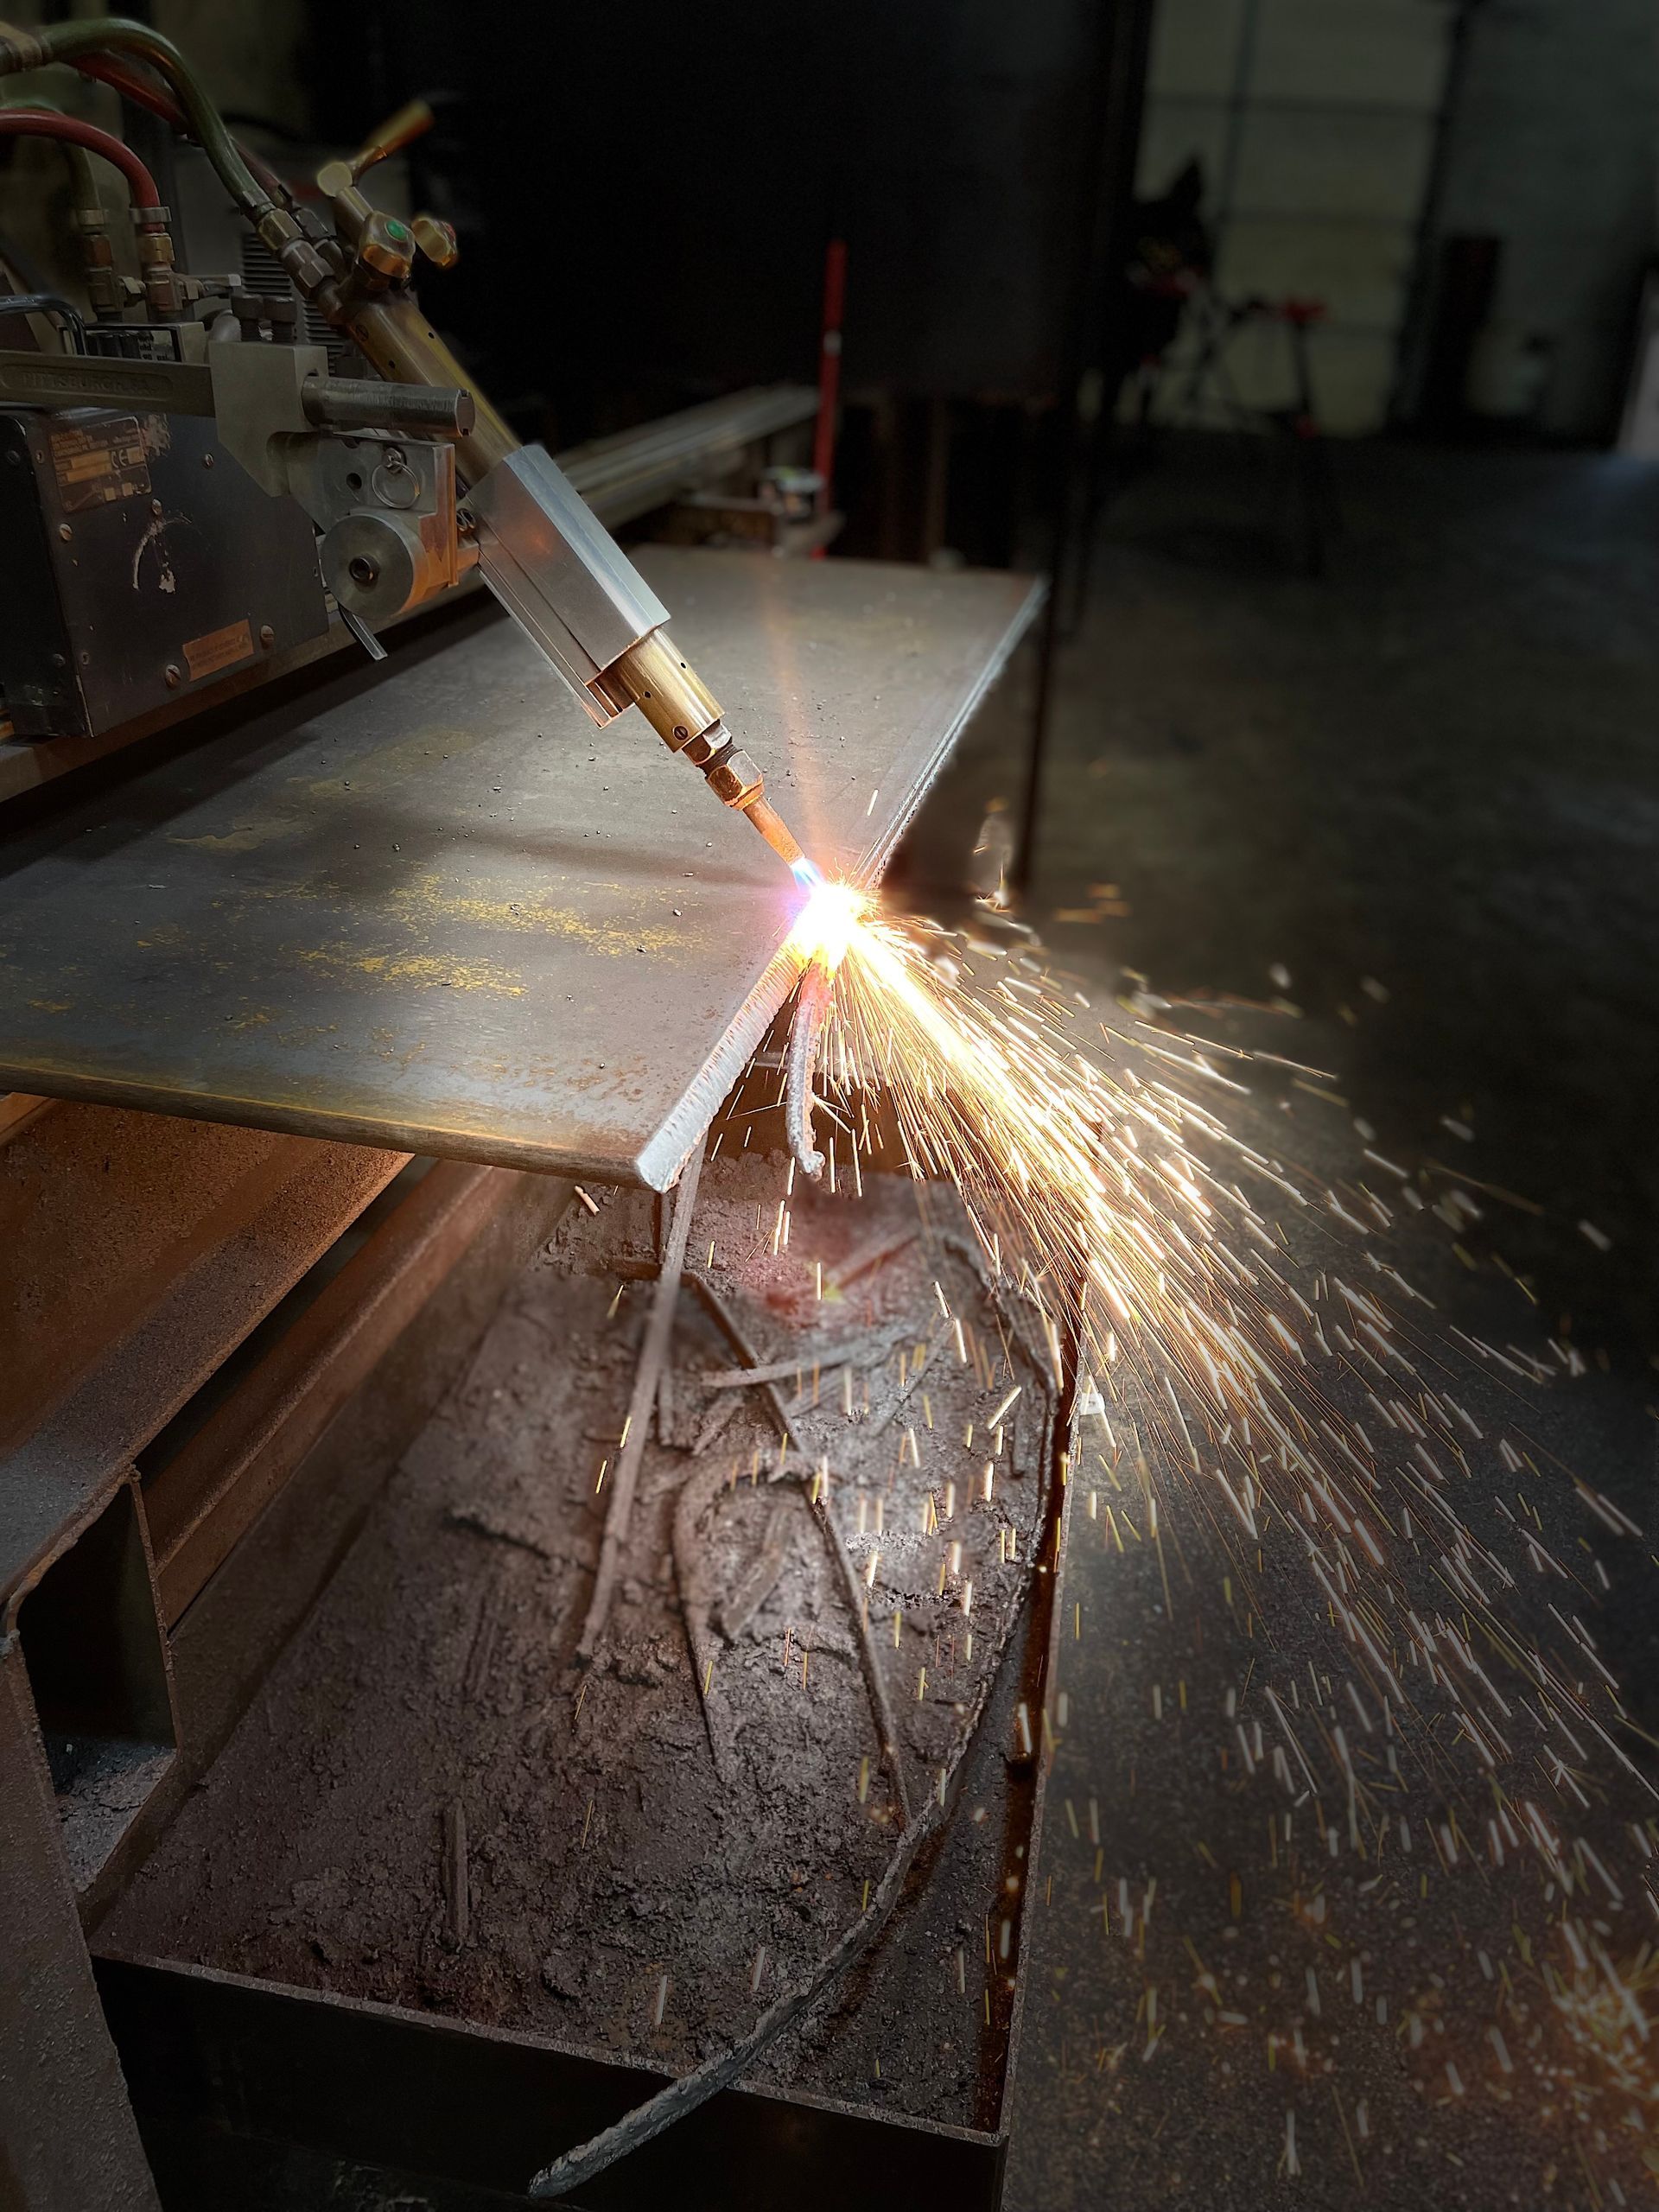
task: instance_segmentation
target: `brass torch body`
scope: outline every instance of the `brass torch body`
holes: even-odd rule
[[[698,742],[717,727],[723,728],[721,707],[660,628],[641,640],[607,670],[604,688],[614,703],[634,703],[670,749],[685,753],[700,766],[709,757],[709,751],[698,757]]]

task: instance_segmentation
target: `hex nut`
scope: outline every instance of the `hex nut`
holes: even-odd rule
[[[762,789],[763,777],[751,757],[734,747],[704,772],[710,789],[728,806],[741,806]]]

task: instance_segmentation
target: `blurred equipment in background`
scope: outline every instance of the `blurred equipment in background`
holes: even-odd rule
[[[1492,235],[1452,235],[1440,239],[1429,296],[1427,343],[1418,404],[1418,423],[1428,434],[1444,437],[1466,431],[1471,421],[1471,375],[1482,334],[1489,323],[1498,292],[1503,251],[1503,239]]]
[[[823,315],[818,367],[819,406],[813,448],[813,467],[818,480],[817,498],[820,512],[828,508],[831,497],[838,427],[841,361],[842,351],[847,254],[845,241],[836,237],[829,242],[825,254]],[[814,557],[823,557],[823,545],[814,548]]]
[[[410,102],[351,157],[324,165],[311,201],[238,145],[171,43],[138,25],[96,19],[0,36],[0,77],[60,61],[116,76],[140,103],[189,125],[228,193],[292,289],[286,297],[251,296],[238,279],[181,270],[155,180],[137,155],[97,128],[37,108],[0,111],[0,134],[54,137],[119,168],[130,193],[141,276],[118,274],[99,210],[77,211],[95,322],[79,353],[48,348],[0,355],[0,397],[32,411],[8,417],[12,467],[32,464],[34,496],[17,511],[15,546],[38,620],[0,645],[0,697],[17,736],[86,735],[162,702],[157,695],[321,633],[325,613],[316,592],[259,613],[215,620],[249,596],[267,564],[291,575],[296,508],[315,529],[321,575],[346,627],[375,655],[379,628],[449,589],[474,566],[603,728],[631,704],[794,869],[807,868],[800,846],[765,795],[761,771],[734,743],[716,702],[665,634],[670,614],[544,450],[524,447],[432,329],[410,287],[416,257],[443,270],[460,252],[453,228],[426,213],[407,222],[370,202],[359,187],[364,174],[430,126],[430,107]],[[218,447],[276,505],[270,531],[244,498],[205,499],[195,468],[175,517],[204,556],[180,584],[164,539],[168,508],[149,481],[148,460],[172,435],[142,431],[136,411],[87,420],[86,409],[111,406],[211,419]],[[82,539],[58,509],[137,502],[148,489],[150,521],[136,542],[130,521]],[[299,302],[353,342],[372,373],[346,377],[299,328]],[[135,632],[119,584],[129,573],[133,599],[149,546],[165,605],[152,594]],[[239,559],[251,569],[246,588],[225,572]],[[219,455],[204,446],[193,456],[205,473]],[[48,534],[70,554],[54,562]]]
[[[1195,158],[1185,164],[1165,193],[1132,204],[1124,230],[1129,246],[1122,264],[1109,270],[1100,359],[1084,372],[1079,399],[1082,493],[1062,622],[1068,636],[1075,630],[1087,600],[1100,518],[1121,476],[1141,463],[1147,448],[1151,410],[1166,359],[1180,338],[1193,303],[1209,284],[1214,245],[1202,213],[1207,184],[1202,162]],[[1135,417],[1141,435],[1128,446],[1121,437],[1119,418],[1126,386],[1136,391]]]
[[[1219,418],[1246,435],[1265,432],[1287,461],[1273,480],[1276,532],[1289,546],[1292,563],[1310,576],[1324,574],[1330,537],[1339,529],[1340,513],[1327,441],[1318,413],[1311,348],[1312,334],[1326,315],[1324,302],[1316,299],[1249,297],[1231,302],[1211,288],[1198,294],[1191,310],[1198,330],[1198,347],[1189,364],[1161,370],[1164,381],[1179,380],[1173,399],[1160,416],[1163,426],[1175,429]],[[1231,376],[1228,355],[1245,333],[1282,333],[1285,342],[1286,399],[1282,406],[1268,407],[1243,402]]]
[[[1140,372],[1158,370],[1175,346],[1191,305],[1210,283],[1213,266],[1213,240],[1202,214],[1207,184],[1202,163],[1196,157],[1185,164],[1165,194],[1135,205],[1132,251],[1117,284],[1117,306],[1109,325],[1116,340],[1116,359],[1109,366],[1104,413],[1113,413],[1123,384]]]
[[[1047,543],[1065,411],[1073,397],[1073,305],[1088,316],[1094,359],[1116,247],[1106,248],[1096,211],[1119,223],[1129,194],[1150,0],[1113,0],[1096,9],[1050,0],[1013,12],[925,0],[895,11],[862,0],[791,19],[786,53],[766,0],[737,0],[710,16],[649,0],[639,15],[639,95],[664,112],[708,118],[718,158],[690,160],[677,130],[626,130],[607,100],[570,101],[556,117],[562,171],[604,188],[574,191],[539,248],[548,282],[524,285],[526,149],[547,133],[550,83],[607,84],[615,74],[615,31],[601,12],[550,14],[532,0],[497,0],[486,10],[493,36],[456,40],[448,0],[365,0],[345,18],[318,8],[317,28],[346,86],[389,108],[417,86],[445,86],[447,188],[477,211],[468,292],[445,306],[493,388],[539,422],[550,443],[567,443],[737,385],[835,378],[821,426],[840,417],[833,469],[812,454],[846,520],[837,551],[887,559],[926,559],[947,547],[974,565],[1006,565]],[[489,313],[505,290],[518,301],[509,321]],[[618,281],[645,258],[649,282]],[[572,315],[571,300],[603,307]]]
[[[778,556],[821,553],[838,531],[842,518],[825,507],[825,479],[815,469],[780,464],[764,469],[751,496],[726,492],[690,492],[664,512],[656,533],[668,542],[718,546],[753,544]]]

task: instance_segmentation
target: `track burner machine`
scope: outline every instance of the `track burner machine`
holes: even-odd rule
[[[820,874],[869,887],[1036,608],[1029,580],[615,541],[692,488],[798,462],[816,396],[767,386],[552,458],[515,435],[427,321],[410,280],[455,259],[447,226],[375,206],[364,181],[429,118],[416,106],[301,188],[234,139],[181,55],[144,25],[85,19],[0,33],[2,135],[54,140],[70,174],[72,216],[47,288],[0,302],[0,2152],[25,2212],[156,2212],[324,2187],[340,2159],[459,2188],[619,2203],[839,2205],[851,2171],[988,2211],[999,2196],[1041,1764],[1061,1425],[1051,1349],[1023,1334],[948,1198],[879,1171],[791,1183],[774,1027],[802,975],[793,926]],[[194,141],[257,245],[264,289],[211,267],[131,147],[52,104],[66,65]],[[632,706],[761,837],[728,836],[658,749],[599,741]],[[118,248],[89,164],[112,165],[129,199],[135,249]]]

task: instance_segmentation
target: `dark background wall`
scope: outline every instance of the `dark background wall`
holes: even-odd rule
[[[1055,389],[1105,42],[1116,11],[1093,0],[913,0],[900,9],[821,0],[781,10],[760,0],[691,9],[645,0],[620,8],[566,10],[525,0],[488,0],[467,10],[465,38],[444,0],[372,1],[341,26],[334,9],[314,11],[313,50],[356,47],[351,64],[321,88],[321,133],[349,138],[370,113],[436,86],[454,95],[444,130],[423,150],[422,163],[484,223],[466,289],[439,303],[469,321],[503,391],[549,393],[566,435],[627,393],[664,400],[814,371],[825,241],[840,234],[849,249],[847,382],[918,393],[1044,402]]]
[[[1624,396],[1641,271],[1659,243],[1659,13],[1649,0],[1481,0],[1471,13],[1465,64],[1452,111],[1440,228],[1447,233],[1490,233],[1503,243],[1492,320],[1473,369],[1476,399],[1499,405],[1524,352],[1535,348],[1541,376],[1539,425],[1555,436],[1599,439],[1611,433]]]
[[[1105,294],[1103,213],[1128,188],[1151,0],[812,0],[785,10],[752,0],[690,10],[657,0],[578,12],[524,0],[484,0],[460,19],[444,0],[368,0],[348,15],[309,0],[297,63],[311,86],[316,135],[346,143],[414,92],[437,97],[440,126],[411,153],[415,195],[455,221],[466,244],[462,265],[423,296],[481,378],[524,428],[559,448],[743,385],[816,374],[825,245],[838,236],[848,246],[843,435],[836,481],[845,552],[924,559],[947,545],[973,562],[1007,563],[1051,511],[1064,441],[1054,435],[1057,403],[1077,382],[1080,310]]]

